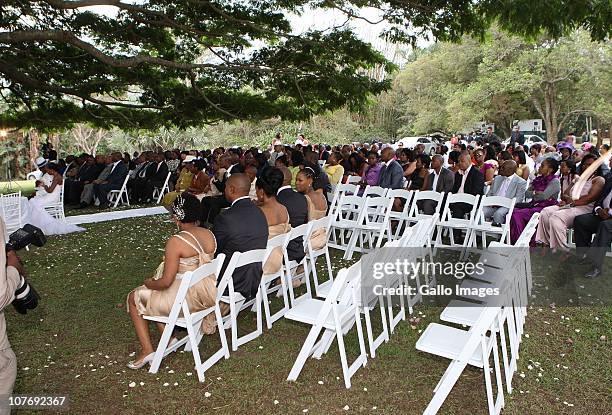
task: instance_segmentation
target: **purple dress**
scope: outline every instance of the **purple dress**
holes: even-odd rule
[[[549,199],[534,201],[522,205],[528,205],[524,207],[514,209],[511,217],[510,226],[510,235],[511,243],[515,244],[522,232],[534,213],[540,212],[546,207],[558,204],[558,200],[550,198]],[[555,175],[551,175],[547,176],[538,176],[533,182],[533,191],[543,192],[555,177]],[[531,240],[530,245],[535,247],[535,233]]]

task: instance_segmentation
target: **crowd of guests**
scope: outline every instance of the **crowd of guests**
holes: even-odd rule
[[[484,216],[495,225],[502,226],[509,219],[510,238],[514,243],[533,214],[539,211],[540,221],[532,243],[561,253],[560,260],[565,260],[570,256],[566,230],[573,227],[579,260],[592,266],[586,277],[592,278],[600,275],[606,251],[612,240],[612,177],[609,164],[593,165],[608,148],[589,145],[577,150],[569,140],[559,142],[556,146],[524,145],[518,134],[512,144],[503,145],[496,136],[487,133],[480,142],[466,144],[459,141],[448,148],[440,143],[433,154],[426,154],[422,143],[411,148],[397,148],[391,144],[369,143],[337,146],[321,145],[283,145],[278,137],[270,150],[236,148],[193,151],[144,152],[131,157],[119,153],[94,157],[86,155],[71,158],[66,168],[66,202],[86,207],[97,197],[102,207],[107,206],[107,192],[120,188],[126,176],[132,201],[145,202],[152,199],[154,189],[161,187],[169,175],[170,192],[164,195],[162,204],[172,213],[180,231],[167,242],[164,260],[153,277],[129,294],[128,311],[134,323],[142,350],[129,367],[140,368],[152,359],[153,349],[143,314],[169,313],[178,285],[176,276],[210,261],[219,253],[227,254],[224,270],[232,253],[265,248],[268,239],[326,215],[333,187],[355,175],[361,192],[369,185],[392,189],[431,190],[443,193],[501,196],[515,199],[516,204],[511,216],[505,207],[486,207]],[[282,265],[282,255],[277,251],[263,267],[247,266],[234,273],[234,288],[247,299],[255,297],[263,270],[271,274]],[[216,276],[210,276],[191,289],[187,299],[190,309],[196,311],[213,306],[216,293]],[[287,251],[290,260],[300,260],[305,256],[302,240],[290,241]],[[452,217],[461,218],[473,208],[469,204],[455,203],[450,206]],[[418,209],[432,215],[436,209],[435,201],[422,200]],[[312,235],[313,246],[322,247],[326,242],[327,234]],[[215,329],[214,321],[205,319],[201,326],[204,333],[212,333]]]

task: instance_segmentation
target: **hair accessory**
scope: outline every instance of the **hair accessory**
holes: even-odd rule
[[[181,194],[179,194],[172,205],[172,208],[173,212],[177,219],[182,221],[185,218],[186,214],[184,208],[184,206],[185,200]]]

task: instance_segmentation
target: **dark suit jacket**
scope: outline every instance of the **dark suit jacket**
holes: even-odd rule
[[[440,171],[439,177],[436,185],[436,189],[432,189],[433,183],[435,178],[434,173],[430,173],[429,178],[428,186],[428,190],[431,190],[443,193],[451,192],[453,190],[455,178],[453,172],[446,168],[442,167]]]
[[[152,170],[152,175],[148,179],[152,182],[159,183],[163,183],[166,179],[169,170],[167,164],[164,162],[162,162],[158,169],[158,163],[153,164],[154,168]]]
[[[94,165],[89,165],[80,172],[79,179],[79,180],[83,182],[86,181],[92,182],[90,181],[96,180],[99,175],[104,168],[104,165],[100,164],[92,164]]]
[[[594,205],[593,212],[595,212],[595,209],[599,207],[603,207],[602,205],[605,199],[609,194],[612,190],[612,173],[609,173],[606,177],[606,181],[602,192],[599,198]],[[608,209],[608,206],[604,207]]]
[[[223,252],[226,256],[221,273],[218,277],[219,283],[234,252],[244,252],[256,249],[266,249],[268,237],[268,226],[264,213],[249,199],[237,200],[234,205],[219,214],[215,220],[213,230],[217,243],[217,254]],[[232,277],[235,291],[240,292],[246,299],[255,298],[262,275],[262,264],[251,264],[236,269]]]
[[[128,173],[127,167],[121,160],[115,167],[110,174],[105,180],[112,186],[120,189],[126,176]]]
[[[289,214],[291,227],[295,228],[308,222],[308,205],[304,195],[295,191],[290,187],[279,192],[277,196],[277,200],[286,207]],[[299,237],[289,242],[287,249],[289,260],[293,260],[300,261],[304,256],[303,238]]]
[[[484,176],[476,167],[472,166],[470,169],[464,185],[464,193],[474,195],[482,195],[484,192]],[[461,185],[462,179],[462,175],[458,172],[456,172],[455,175],[454,187],[452,192],[457,194]]]
[[[392,160],[388,167],[383,164],[380,172],[379,181],[378,185],[383,188],[398,189],[402,189],[404,171],[400,164],[396,160]]]

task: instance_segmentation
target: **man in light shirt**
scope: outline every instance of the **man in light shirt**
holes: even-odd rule
[[[523,202],[527,185],[527,181],[516,175],[517,165],[515,161],[509,160],[503,162],[499,169],[499,175],[494,178],[488,196],[499,196],[512,199],[515,198],[517,203]],[[502,207],[487,206],[483,208],[485,220],[493,222],[493,225],[500,225],[505,223],[508,212],[508,208]]]
[[[452,191],[454,184],[454,173],[443,166],[444,162],[444,156],[437,154],[432,157],[431,168],[432,166],[432,171],[429,175],[428,186],[428,190],[432,190],[437,192],[446,194]],[[418,202],[423,206],[419,206],[426,215],[431,215],[435,212],[436,202],[433,200],[424,200]]]

